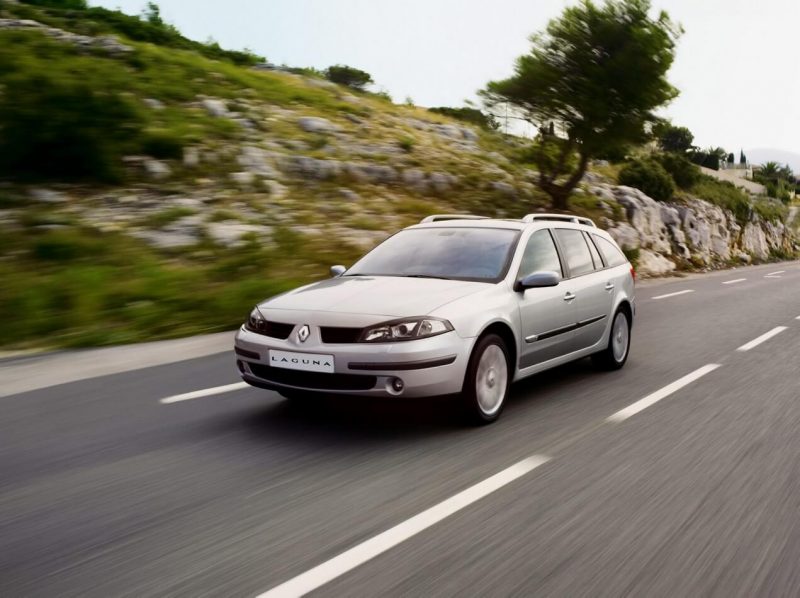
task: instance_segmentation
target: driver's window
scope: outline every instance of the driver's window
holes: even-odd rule
[[[557,251],[552,237],[549,231],[545,229],[535,232],[529,239],[525,248],[520,267],[518,279],[538,271],[553,271],[563,278],[563,272]]]

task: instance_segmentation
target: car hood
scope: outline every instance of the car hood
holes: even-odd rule
[[[300,311],[320,311],[401,317],[427,315],[445,304],[486,289],[489,283],[385,276],[345,276],[315,283],[270,299],[259,305],[267,310],[280,309]]]

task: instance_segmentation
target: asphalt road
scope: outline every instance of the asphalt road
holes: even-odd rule
[[[631,357],[621,372],[599,373],[587,359],[518,383],[500,422],[484,428],[464,428],[452,416],[448,402],[398,402],[328,401],[309,411],[292,408],[272,392],[246,388],[165,404],[161,398],[238,382],[232,354],[225,353],[0,397],[0,596],[226,596],[291,595],[300,586],[319,596],[470,595],[603,596],[800,596],[800,263],[793,262],[640,285]]]

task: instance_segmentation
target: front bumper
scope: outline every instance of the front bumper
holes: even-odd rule
[[[473,339],[463,339],[454,331],[424,339],[387,343],[323,343],[314,329],[305,343],[300,343],[294,331],[286,341],[251,332],[242,327],[235,335],[235,348],[239,370],[244,381],[262,388],[312,391],[340,394],[379,397],[422,397],[454,394],[461,391]],[[316,373],[269,366],[269,349],[294,352],[332,355],[334,360],[334,373]],[[403,381],[403,390],[398,392],[391,384],[396,377]]]

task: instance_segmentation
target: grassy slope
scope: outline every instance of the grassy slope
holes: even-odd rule
[[[193,145],[217,157],[195,169],[184,167],[179,159],[170,162],[174,176],[156,184],[137,172],[120,169],[113,185],[98,185],[90,180],[61,185],[58,180],[35,183],[64,191],[71,200],[65,204],[42,205],[28,198],[29,182],[0,185],[0,250],[0,321],[0,347],[104,345],[228,329],[240,323],[256,300],[325,275],[330,263],[351,263],[364,249],[348,239],[375,229],[392,230],[436,211],[477,210],[515,214],[526,207],[483,188],[479,168],[498,168],[487,155],[492,150],[509,151],[498,138],[482,133],[480,154],[460,155],[435,136],[423,133],[405,124],[412,117],[440,123],[455,122],[413,107],[397,106],[379,98],[361,94],[357,103],[346,101],[350,90],[316,86],[304,79],[280,73],[260,73],[225,61],[213,60],[194,51],[120,38],[135,49],[129,56],[114,58],[100,52],[83,53],[34,31],[0,31],[0,83],[10,90],[16,82],[39,76],[46,86],[88,85],[94,94],[127,103],[134,115],[136,130],[109,141],[102,149],[118,163],[121,156],[165,146],[165,156]],[[376,157],[374,161],[396,161],[405,166],[461,175],[463,186],[446,197],[344,181],[362,197],[355,205],[339,198],[342,181],[288,181],[288,197],[275,199],[259,187],[239,189],[229,180],[237,148],[254,138],[229,119],[215,118],[196,103],[199,95],[230,99],[229,107],[240,108],[258,123],[257,137],[304,142],[307,156],[346,158],[325,135],[302,133],[290,118],[266,118],[276,109],[326,117],[351,132],[353,141],[401,145],[406,151],[399,157]],[[125,192],[166,198],[198,192],[211,196],[214,211],[209,221],[234,218],[274,226],[273,243],[263,244],[254,239],[237,248],[226,248],[205,237],[196,245],[186,249],[156,250],[125,233],[129,226],[91,218],[104,212],[107,197]],[[82,33],[108,32],[108,25],[77,19],[74,14],[22,6],[6,8],[6,15],[30,18]],[[164,209],[139,215],[133,224],[157,228],[192,211],[165,204]],[[157,98],[166,108],[153,111],[142,100]],[[368,123],[370,127],[356,127],[344,117],[349,114]],[[320,235],[304,235],[303,228],[321,230]],[[14,98],[16,108],[28,105],[24,98]],[[351,237],[342,237],[341,222]]]

